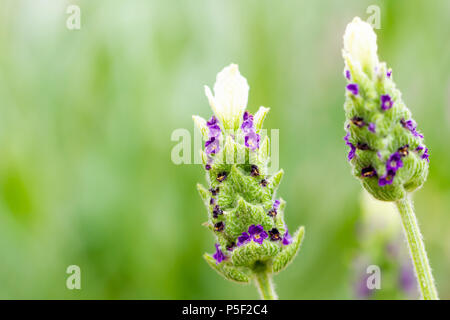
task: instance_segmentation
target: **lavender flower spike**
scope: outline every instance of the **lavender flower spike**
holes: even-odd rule
[[[418,278],[423,299],[437,299],[437,294],[420,232],[416,223],[411,201],[411,193],[420,188],[427,178],[429,165],[428,149],[423,145],[423,135],[417,131],[417,124],[411,117],[411,113],[402,100],[402,96],[392,78],[392,70],[387,68],[385,61],[380,63],[377,52],[377,36],[370,25],[357,17],[345,29],[343,55],[345,64],[344,70],[350,70],[350,77],[345,77],[347,83],[346,90],[351,92],[345,94],[346,100],[344,106],[347,121],[344,125],[346,131],[345,142],[350,148],[349,158],[354,176],[362,182],[362,186],[376,199],[395,202],[402,218],[406,235],[415,265],[416,274]]]
[[[246,80],[239,72],[237,65],[230,65],[219,72],[214,88],[214,97],[208,87],[206,93],[214,113],[209,122],[198,116],[193,117],[196,125],[202,133],[206,145],[201,152],[206,171],[208,187],[197,186],[208,213],[208,220],[205,224],[213,233],[216,239],[216,252],[204,255],[205,260],[214,270],[227,279],[237,282],[247,282],[254,281],[263,299],[273,299],[277,297],[272,284],[272,276],[285,268],[294,258],[298,252],[304,235],[304,228],[300,227],[292,236],[288,234],[284,219],[285,203],[276,193],[283,175],[283,170],[273,173],[269,172],[269,138],[261,136],[263,122],[270,109],[262,107],[253,115],[246,110],[249,87]],[[243,156],[238,158],[239,152]]]

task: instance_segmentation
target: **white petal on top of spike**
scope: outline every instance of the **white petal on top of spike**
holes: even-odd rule
[[[208,86],[205,86],[205,93],[216,116],[222,124],[225,129],[238,129],[243,113],[247,106],[249,87],[247,81],[240,73],[237,64],[231,64],[218,73],[214,87],[214,97]]]
[[[371,25],[366,22],[362,21],[359,17],[355,17],[352,22],[347,25],[343,39],[344,39],[344,56],[347,54],[353,63],[359,63],[362,69],[365,71],[373,72],[379,63],[377,52],[377,37]]]

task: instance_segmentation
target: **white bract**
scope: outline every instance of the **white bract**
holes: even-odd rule
[[[218,73],[214,87],[214,96],[209,87],[205,85],[205,93],[208,98],[209,102],[214,113],[222,125],[224,129],[236,129],[238,128],[247,105],[249,88],[247,81],[240,73],[237,64],[231,64]]]
[[[355,17],[352,22],[347,25],[343,39],[344,39],[344,57],[346,54],[353,64],[359,64],[363,70],[373,72],[379,63],[377,52],[377,37],[372,27],[369,23],[362,21],[359,17]]]

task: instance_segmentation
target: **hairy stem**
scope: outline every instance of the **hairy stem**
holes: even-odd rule
[[[419,285],[422,297],[425,300],[437,300],[438,296],[425,248],[415,215],[412,203],[411,198],[408,196],[403,199],[395,202],[399,210],[410,251]]]
[[[256,287],[257,287],[261,297],[261,299],[266,300],[277,300],[278,298],[276,293],[274,289],[274,286],[272,281],[271,276],[268,272],[262,271],[264,272],[259,272],[255,274],[255,281]]]

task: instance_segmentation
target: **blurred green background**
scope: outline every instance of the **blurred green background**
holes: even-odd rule
[[[423,133],[431,153],[430,176],[424,187],[415,194],[416,209],[441,297],[450,299],[450,142],[450,2],[445,0],[427,1],[261,1],[222,1],[200,0],[184,1],[28,0],[0,0],[0,298],[123,299],[252,299],[258,297],[254,287],[237,285],[223,280],[202,260],[202,253],[214,251],[212,234],[200,225],[206,220],[206,212],[194,185],[205,180],[200,165],[174,165],[169,155],[175,143],[170,140],[174,128],[185,128],[193,132],[192,113],[207,117],[212,114],[202,88],[204,84],[213,85],[217,72],[230,63],[237,63],[250,85],[249,110],[254,113],[261,104],[271,108],[265,127],[280,130],[280,163],[286,174],[278,194],[288,202],[286,216],[290,229],[305,225],[306,237],[300,254],[290,267],[275,278],[280,299],[347,299],[353,297],[351,264],[360,247],[355,230],[361,214],[361,187],[351,174],[346,158],[347,148],[343,143],[344,95],[343,61],[341,57],[342,37],[346,25],[356,14],[366,20],[369,4],[381,7],[381,29],[377,30],[380,57],[392,67],[397,84]],[[66,289],[66,267],[73,264],[81,266],[82,290]],[[66,29],[66,9],[70,3],[81,7],[81,30],[73,31]]]

